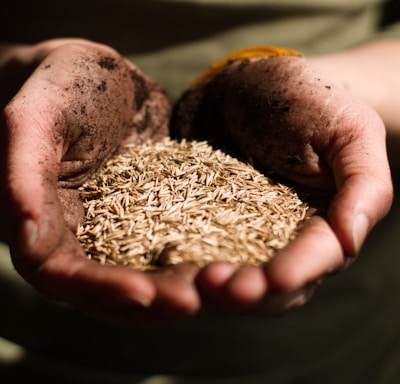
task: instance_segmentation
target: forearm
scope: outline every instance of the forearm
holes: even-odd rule
[[[345,88],[356,97],[373,107],[380,115],[386,125],[388,133],[400,137],[400,41],[392,39],[372,42],[363,46],[347,51],[324,56],[309,58],[315,65],[333,81]]]

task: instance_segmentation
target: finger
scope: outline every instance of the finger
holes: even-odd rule
[[[390,208],[393,196],[393,191],[385,143],[385,131],[382,123],[375,113],[371,110],[364,108],[362,113],[352,116],[351,112],[347,112],[347,134],[339,131],[334,138],[332,146],[334,152],[330,160],[334,173],[338,192],[332,202],[328,214],[329,222],[343,246],[344,251],[347,256],[355,256],[359,251],[367,235],[377,222],[385,216]]]
[[[201,301],[194,283],[196,276],[199,272],[199,268],[193,264],[179,264],[157,272],[149,274],[156,289],[156,294],[151,307],[147,311],[139,308],[134,308],[124,312],[122,317],[127,325],[137,324],[148,326],[163,324],[169,321],[173,321],[193,315],[201,309],[202,305]]]
[[[331,273],[341,266],[344,260],[343,250],[339,241],[329,224],[321,217],[316,216],[309,219],[304,226],[297,238],[282,249],[276,255],[265,268],[266,276],[270,292],[288,292],[295,291],[309,284],[317,281],[323,276]]]
[[[150,306],[155,297],[155,287],[149,276],[129,268],[104,265],[88,259],[84,253],[72,232],[66,231],[63,240],[54,251],[39,263],[28,262],[24,259],[38,260],[36,244],[31,247],[29,253],[14,255],[15,251],[11,247],[11,253],[17,269],[46,298],[67,303],[98,317],[113,316],[120,311]]]
[[[227,282],[233,275],[238,268],[238,266],[234,264],[225,262],[216,262],[209,264],[202,269],[197,276],[196,283],[201,294],[205,301],[212,304],[220,304],[223,300],[223,295],[224,287]]]
[[[55,249],[64,231],[64,223],[62,211],[55,187],[57,183],[57,168],[60,148],[55,146],[44,126],[47,122],[44,118],[42,122],[39,116],[17,103],[6,116],[5,128],[7,127],[5,142],[7,150],[4,162],[4,181],[6,188],[6,217],[10,218],[10,224],[6,231],[7,242],[21,252],[27,251],[34,242],[39,241],[36,247],[42,247],[43,251]]]
[[[198,274],[201,268],[193,263],[181,263],[179,264],[173,265],[169,267],[169,272],[175,273],[176,274],[180,276],[190,284],[194,283]]]
[[[312,297],[315,291],[316,284],[310,284],[293,291],[281,293],[270,293],[266,296],[254,307],[249,309],[246,313],[254,315],[282,315],[294,310],[306,304]]]
[[[194,283],[195,275],[198,271],[197,267],[184,266],[172,267],[152,274],[152,278],[156,288],[156,296],[154,302],[154,310],[164,319],[174,319],[194,314],[201,309],[201,301],[196,287]]]
[[[15,255],[13,248],[11,251],[17,270],[43,295],[49,299],[65,302],[94,317],[120,323],[141,323],[145,320],[152,324],[193,314],[199,310],[201,305],[196,289],[193,283],[195,271],[180,267],[173,273],[166,273],[146,274],[127,267],[103,265],[87,259],[84,253],[72,232],[66,230],[67,235],[63,235],[63,241],[44,258],[42,247],[37,248],[38,241],[32,245],[27,253]]]
[[[254,266],[248,265],[240,266],[228,263],[212,263],[203,270],[198,276],[197,281],[200,290],[207,301],[213,305],[226,310],[240,311],[254,305],[257,302],[266,294],[267,286],[265,276],[262,269]]]
[[[221,289],[232,276],[238,268],[238,265],[226,262],[214,262],[209,264],[202,269],[196,279],[197,283],[202,290],[206,293],[214,294],[217,290]]]
[[[268,285],[265,275],[262,269],[255,266],[246,265],[239,268],[227,282],[224,287],[223,296],[224,302],[232,303],[233,307],[240,311],[253,306],[263,297],[267,294]]]

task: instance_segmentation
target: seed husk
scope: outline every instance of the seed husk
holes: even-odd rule
[[[258,265],[266,263],[283,247],[296,237],[303,224],[309,216],[309,207],[291,187],[274,181],[247,163],[214,148],[204,141],[174,140],[168,137],[160,141],[126,146],[122,152],[110,159],[97,174],[80,188],[85,212],[84,221],[77,231],[77,236],[88,257],[102,263],[125,265],[144,270],[150,270],[173,264],[189,262],[202,267],[213,261],[228,261],[233,263]]]

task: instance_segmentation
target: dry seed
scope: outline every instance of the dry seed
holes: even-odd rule
[[[294,238],[308,216],[308,207],[291,188],[273,181],[248,164],[211,147],[206,142],[188,141],[177,141],[167,138],[157,143],[147,142],[141,145],[126,147],[124,153],[111,159],[100,172],[80,189],[85,211],[85,221],[78,230],[77,235],[89,258],[105,263],[126,265],[142,269],[153,269],[161,265],[190,262],[203,266],[216,259],[240,263],[259,264],[268,262],[276,252]]]

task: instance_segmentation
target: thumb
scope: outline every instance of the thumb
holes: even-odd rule
[[[57,192],[58,167],[62,149],[62,142],[56,143],[52,129],[54,121],[51,121],[51,116],[41,113],[40,108],[34,109],[26,105],[23,98],[16,97],[5,109],[3,116],[4,126],[3,133],[5,137],[3,141],[4,148],[3,174],[5,190],[4,203],[5,216],[2,220],[5,225],[6,241],[11,247],[15,263],[22,269],[22,265],[34,267],[42,262],[40,258],[50,254],[59,244],[65,231],[65,225],[62,207]],[[24,255],[30,254],[29,260],[25,260]]]
[[[343,247],[346,256],[355,256],[359,251],[366,237],[375,224],[387,214],[390,208],[393,197],[393,191],[385,142],[385,129],[381,120],[373,110],[367,109],[355,119],[350,116],[349,122],[353,125],[349,135],[338,135],[334,140],[333,148],[338,149],[332,158],[332,168],[334,172],[338,191],[332,202],[328,212],[329,221]]]

